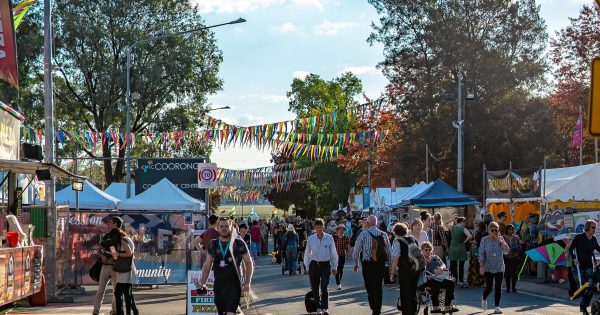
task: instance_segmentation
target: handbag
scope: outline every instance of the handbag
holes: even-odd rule
[[[122,273],[126,272],[130,272],[132,268],[131,267],[133,259],[133,256],[129,257],[123,257],[119,256],[115,261],[114,265],[113,266],[113,271]]]
[[[90,267],[89,273],[88,273],[91,279],[97,282],[99,282],[100,274],[101,274],[102,264],[100,259],[99,258],[91,268]]]

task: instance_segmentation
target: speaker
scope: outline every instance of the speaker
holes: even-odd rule
[[[22,143],[22,149],[23,155],[22,157],[26,159],[36,160],[40,161],[43,160],[42,148],[40,145],[36,145],[27,143]]]
[[[37,179],[42,181],[45,180],[49,180],[52,178],[51,173],[49,169],[43,169],[39,170],[36,170],[36,173]]]

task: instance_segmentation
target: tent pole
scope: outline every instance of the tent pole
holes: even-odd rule
[[[543,184],[544,182],[542,189],[543,189],[542,196],[542,206],[541,217],[543,217],[545,213],[547,208],[546,191],[546,176],[547,160],[547,156],[544,156],[543,165]]]

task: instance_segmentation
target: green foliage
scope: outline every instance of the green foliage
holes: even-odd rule
[[[346,203],[349,190],[357,178],[357,175],[340,167],[334,162],[319,163],[307,160],[295,160],[300,167],[316,166],[309,181],[292,185],[290,191],[284,192],[271,191],[266,197],[278,209],[288,210],[292,205],[296,208],[296,213],[303,216],[312,217],[324,215],[337,208],[339,203]],[[289,110],[295,112],[300,117],[306,117],[345,109],[355,104],[355,98],[362,93],[362,83],[353,73],[348,72],[333,80],[327,81],[314,74],[309,74],[305,80],[294,79],[291,85],[291,90],[286,94],[290,100]],[[329,131],[343,132],[350,131],[355,121],[340,121],[336,126],[323,126],[324,130]],[[273,159],[276,164],[291,162],[286,157],[274,156]]]
[[[55,87],[57,102],[57,119],[60,127],[74,130],[113,131],[125,132],[126,48],[140,40],[175,32],[204,27],[204,22],[188,1],[162,0],[141,0],[124,2],[75,0],[57,2],[55,13],[57,20],[55,28],[56,62],[59,67]],[[172,122],[177,121],[176,127],[185,130],[194,130],[203,123],[198,119],[206,109],[206,96],[221,89],[222,83],[217,76],[222,57],[212,33],[206,30],[189,35],[175,36],[145,42],[135,46],[131,54],[131,91],[141,94],[140,100],[131,102],[131,131],[136,133],[146,128],[155,131],[173,130]],[[106,161],[104,166],[106,184],[122,180],[124,173],[124,159],[114,163]],[[140,145],[131,156],[156,154],[153,147]],[[100,155],[104,157],[113,157],[118,150],[103,144]],[[173,156],[174,152],[163,152],[162,156]],[[126,150],[120,150],[117,156],[122,158]],[[90,156],[96,156],[96,152],[85,151]],[[197,152],[206,152],[206,148],[199,148]]]
[[[477,193],[481,190],[483,162],[491,169],[507,168],[510,160],[516,168],[541,165],[544,153],[554,150],[554,130],[547,101],[535,99],[533,91],[539,91],[544,84],[543,75],[547,67],[544,58],[547,37],[544,23],[534,0],[490,0],[465,2],[456,0],[416,2],[412,1],[370,0],[380,15],[380,25],[373,24],[374,31],[368,40],[372,43],[380,42],[384,45],[384,59],[380,64],[390,83],[388,90],[390,101],[395,104],[400,118],[402,144],[397,151],[397,164],[404,165],[392,176],[399,179],[399,183],[408,185],[425,178],[425,143],[437,159],[433,163],[434,179],[439,176],[451,183],[455,181],[457,147],[456,132],[452,125],[457,116],[457,101],[444,101],[441,95],[446,91],[457,93],[456,73],[463,74],[463,98],[467,91],[474,91],[478,98],[473,102],[464,102],[465,176],[464,184],[466,192]]]

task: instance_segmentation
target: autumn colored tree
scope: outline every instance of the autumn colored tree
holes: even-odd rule
[[[547,37],[544,22],[539,13],[539,6],[533,1],[526,0],[440,1],[418,2],[413,1],[369,0],[380,16],[379,23],[373,25],[373,32],[369,39],[371,43],[384,44],[384,59],[379,65],[389,80],[388,92],[389,100],[396,108],[400,131],[398,135],[401,145],[392,152],[399,167],[396,175],[400,185],[408,185],[417,180],[425,180],[425,148],[428,144],[435,159],[430,171],[430,180],[440,177],[452,184],[456,183],[457,132],[452,123],[457,119],[457,102],[444,100],[444,92],[449,91],[457,95],[457,76],[462,75],[463,96],[469,91],[476,93],[476,101],[464,103],[464,191],[477,195],[482,189],[482,167],[484,163],[491,169],[507,169],[510,160],[516,168],[541,165],[545,153],[554,148],[554,131],[549,109],[544,100],[535,98],[532,92],[541,89],[546,66],[544,55]]]
[[[600,8],[596,3],[591,6],[584,5],[580,12],[578,17],[570,19],[570,25],[556,33],[556,37],[551,40],[550,58],[553,65],[553,75],[555,82],[555,87],[550,97],[553,113],[553,122],[557,130],[560,147],[551,158],[553,163],[559,166],[579,164],[579,149],[573,145],[573,134],[580,109],[585,108],[588,102],[589,92],[590,64],[594,57],[600,56]],[[594,158],[594,151],[593,138],[585,137],[586,133],[584,131],[584,162],[591,162]]]

